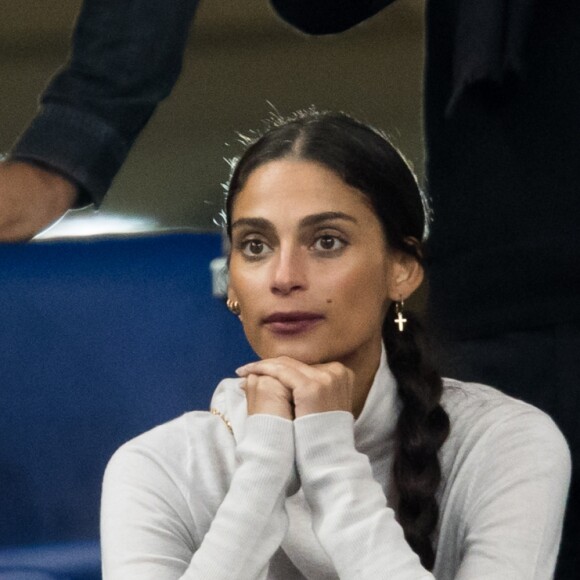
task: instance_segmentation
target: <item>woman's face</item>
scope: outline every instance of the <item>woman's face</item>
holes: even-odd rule
[[[309,364],[337,361],[345,363],[370,357],[379,360],[382,322],[390,300],[402,298],[397,282],[409,257],[388,250],[381,224],[363,194],[346,184],[334,172],[315,162],[292,159],[282,159],[265,163],[252,172],[234,202],[232,213],[232,246],[230,262],[230,297],[239,300],[244,331],[253,349],[262,359],[285,355]]]

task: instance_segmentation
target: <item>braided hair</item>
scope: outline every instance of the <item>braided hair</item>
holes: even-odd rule
[[[397,382],[399,396],[403,404],[395,431],[395,457],[393,467],[393,478],[398,496],[397,517],[404,530],[407,541],[419,556],[424,567],[432,571],[435,560],[435,555],[430,539],[439,519],[439,508],[435,495],[441,480],[441,473],[438,451],[448,436],[450,427],[448,415],[441,406],[442,382],[440,375],[429,361],[425,349],[421,344],[423,338],[421,324],[410,312],[405,313],[407,322],[404,332],[399,332],[394,322],[395,312],[392,304],[383,327],[383,338],[390,368]]]
[[[227,190],[225,218],[227,234],[231,237],[231,218],[234,199],[254,169],[267,162],[284,158],[295,158],[319,163],[336,173],[345,182],[366,196],[382,225],[389,246],[411,255],[421,262],[423,253],[421,247],[430,220],[429,207],[408,164],[382,133],[344,114],[326,113],[311,110],[299,112],[287,120],[274,115],[265,134],[248,140],[249,146],[241,158],[232,163],[233,170]],[[395,511],[410,546],[418,555],[424,567],[432,571],[435,560],[432,538],[440,516],[436,495],[441,479],[441,471],[438,452],[449,433],[449,418],[440,403],[442,392],[442,380],[435,368],[429,361],[421,326],[414,316],[406,311],[407,326],[401,333],[394,323],[395,303],[388,310],[382,333],[390,368],[395,377],[402,406],[395,430],[395,455],[392,474],[397,498]]]

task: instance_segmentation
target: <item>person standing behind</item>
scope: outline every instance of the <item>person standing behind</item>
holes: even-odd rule
[[[169,94],[181,71],[183,54],[191,22],[198,5],[198,0],[175,0],[169,3],[162,0],[84,0],[75,26],[71,55],[68,62],[51,81],[41,97],[40,108],[36,116],[11,150],[7,160],[0,162],[0,241],[21,241],[29,239],[73,207],[81,207],[91,203],[100,204],[138,135],[150,118],[159,102]]]

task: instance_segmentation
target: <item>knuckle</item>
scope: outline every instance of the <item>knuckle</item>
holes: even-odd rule
[[[256,388],[261,391],[262,390],[268,387],[269,377],[265,376],[258,376],[256,379]]]
[[[338,362],[333,362],[329,364],[328,370],[334,375],[339,376],[344,376],[345,366]]]
[[[304,386],[306,390],[306,392],[314,392],[320,388],[321,384],[321,382],[316,380],[311,379],[306,381],[305,382]]]
[[[333,373],[329,371],[326,371],[322,376],[322,384],[327,387],[332,385],[335,381],[335,377]]]
[[[280,383],[272,377],[266,375],[258,377],[258,388],[260,392],[264,392],[269,393],[281,387]]]

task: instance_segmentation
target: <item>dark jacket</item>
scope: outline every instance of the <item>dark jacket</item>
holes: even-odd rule
[[[427,189],[433,200],[435,212],[430,248],[430,291],[432,311],[440,327],[453,338],[471,337],[580,319],[580,39],[580,3],[567,0],[432,0],[428,3],[425,84],[425,121],[427,152]],[[39,114],[13,150],[13,156],[41,161],[64,172],[82,186],[86,200],[100,202],[135,139],[161,99],[169,93],[179,73],[189,25],[198,0],[123,0],[85,0],[76,28],[71,61],[46,89]],[[311,34],[328,34],[348,29],[386,7],[391,0],[271,0],[277,12],[292,25]]]

